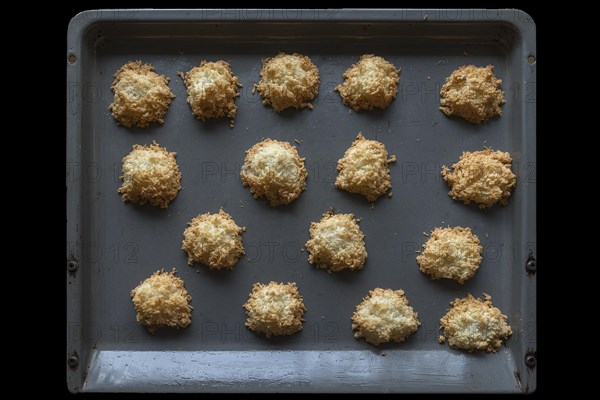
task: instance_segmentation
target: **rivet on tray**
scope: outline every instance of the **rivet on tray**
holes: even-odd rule
[[[70,354],[67,361],[70,368],[75,368],[78,366],[79,362],[79,358],[76,352]]]
[[[529,255],[528,259],[527,259],[525,268],[527,273],[530,274],[535,274],[536,272],[537,267],[535,257],[534,259],[533,255]]]
[[[67,262],[67,270],[70,272],[74,272],[78,270],[78,264],[76,261],[72,260]]]
[[[525,363],[528,368],[535,368],[537,364],[537,360],[534,354],[527,354],[525,357]]]
[[[74,54],[70,54],[68,57],[68,62],[71,64],[75,64],[76,60],[77,62],[77,58]]]
[[[527,58],[527,62],[531,65],[535,64],[536,60],[536,57],[533,55],[529,55]]]

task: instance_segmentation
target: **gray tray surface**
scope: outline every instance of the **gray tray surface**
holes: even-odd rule
[[[535,275],[527,275],[524,264],[535,251],[535,67],[527,57],[535,54],[535,25],[525,13],[513,10],[260,10],[103,10],[82,13],[73,19],[69,32],[67,62],[68,153],[67,158],[68,216],[67,259],[79,266],[76,272],[67,272],[67,350],[72,365],[67,367],[68,387],[73,391],[196,391],[491,392],[535,391],[535,370],[525,367],[525,356],[535,351]],[[507,206],[483,210],[450,200],[439,168],[456,162],[463,151],[481,150],[485,145],[512,153],[518,182]],[[267,137],[296,144],[309,172],[306,191],[291,205],[274,208],[255,198],[240,183],[239,172],[247,148]],[[117,126],[110,113],[112,74],[125,62],[138,59],[153,65],[158,73],[167,75],[176,97],[166,115],[164,125],[132,130]],[[497,354],[468,354],[437,343],[439,320],[455,297],[486,292],[508,317],[514,333]],[[118,193],[121,160],[135,144],[149,144],[154,140],[177,154],[183,189],[167,210],[123,203]],[[329,274],[308,264],[305,248],[310,221],[317,221],[329,207],[361,217],[369,257],[363,271]],[[502,116],[477,127],[458,118],[448,118],[439,111],[439,90],[447,75],[463,64],[493,65],[508,98]],[[308,54],[321,72],[321,87],[312,110],[275,112],[250,91],[258,80],[262,60],[281,51]],[[375,287],[403,289],[422,322],[419,330],[404,343],[375,347],[353,338],[350,316],[362,297]],[[221,207],[248,230],[242,235],[247,254],[232,271],[214,272],[203,266],[189,267],[180,243],[187,221],[201,213],[218,211]],[[419,272],[414,253],[428,239],[422,233],[447,225],[471,227],[484,246],[484,258],[478,274],[462,286],[452,281],[434,281]],[[152,335],[136,322],[129,291],[158,268],[176,268],[193,298],[192,325],[182,331],[163,329]],[[242,84],[234,130],[223,120],[203,122],[193,119],[178,71],[187,71],[202,60],[227,60]],[[307,308],[303,330],[294,336],[266,339],[245,329],[243,305],[254,282],[297,282]],[[379,198],[372,207],[363,197],[335,189],[336,163],[358,134],[383,142],[398,161],[390,166],[394,196]],[[363,53],[379,54],[401,69],[398,97],[387,110],[357,113],[344,106],[334,87],[342,81],[341,73]]]

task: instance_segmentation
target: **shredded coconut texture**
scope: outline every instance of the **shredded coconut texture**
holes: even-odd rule
[[[271,105],[275,111],[279,112],[291,107],[298,109],[305,108],[312,109],[313,107],[310,101],[314,99],[318,93],[319,87],[319,69],[314,65],[309,57],[297,53],[291,54],[279,53],[277,56],[263,60],[263,67],[260,74],[261,78],[260,82],[254,86],[254,90],[258,91],[262,96],[264,105]]]
[[[363,195],[370,201],[374,201],[380,196],[386,193],[391,187],[390,171],[387,164],[397,161],[395,155],[388,159],[388,153],[383,143],[373,140],[367,140],[359,133],[356,139],[345,153],[342,159],[338,161],[337,168],[339,172],[336,181],[336,187],[347,191],[351,193],[358,193]]]
[[[336,87],[342,98],[344,104],[351,107],[356,111],[365,110],[371,110],[375,108],[384,109],[388,107],[391,102],[397,96],[397,86],[399,82],[398,69],[392,64],[381,57],[370,54],[366,54],[344,72],[344,82]]]
[[[152,334],[159,327],[186,328],[191,322],[191,314],[192,308],[190,305],[191,298],[184,286],[184,281],[174,275],[176,271],[174,268],[171,273],[163,270],[157,271],[131,291],[131,297],[137,312],[136,318],[139,323],[146,326]]]
[[[420,255],[416,257],[417,262],[422,272],[429,275],[434,279],[446,278],[456,280],[461,284],[475,275],[480,265],[482,259],[481,254],[483,249],[477,236],[472,233],[470,228],[455,227],[453,228],[437,228],[432,231],[429,240],[423,245],[423,249]]]
[[[494,74],[494,68],[491,64],[486,67],[477,67],[473,65],[460,66],[448,77],[440,92],[440,110],[449,116],[457,115],[472,123],[480,124],[497,115],[501,115],[502,112],[500,107],[505,103],[504,93],[501,89],[502,80],[496,78]]]
[[[500,310],[492,305],[491,297],[484,293],[484,300],[476,299],[470,294],[466,298],[456,299],[451,303],[452,307],[440,321],[441,326],[445,334],[439,337],[440,344],[447,340],[450,347],[465,350],[470,352],[480,350],[488,352],[495,352],[500,348],[502,341],[508,338],[512,333],[512,328],[508,325],[506,315],[502,314]]]
[[[393,341],[396,342],[403,342],[406,338],[417,330],[420,323],[418,319],[418,315],[409,304],[403,290],[397,290],[377,288],[370,291],[368,296],[357,306],[352,318],[352,329],[356,331],[354,336],[357,338],[364,337],[366,341],[374,345]]]
[[[300,158],[295,147],[286,142],[266,139],[250,148],[247,152],[240,174],[241,180],[244,186],[248,186],[255,198],[266,197],[272,206],[288,204],[297,198],[306,186],[307,172],[304,165],[304,158]]]
[[[365,247],[364,238],[364,234],[360,229],[356,220],[353,214],[335,214],[331,208],[330,210],[323,214],[323,218],[318,222],[312,222],[310,228],[310,239],[306,244],[306,248],[310,254],[308,259],[311,264],[315,264],[319,267],[333,271],[339,271],[345,269],[355,270],[362,269],[368,256]]]
[[[123,158],[122,176],[119,178],[124,182],[118,190],[122,195],[123,201],[128,201],[142,205],[147,203],[163,208],[167,208],[170,202],[174,199],[181,188],[180,184],[181,174],[175,158],[176,152],[169,152],[154,141],[150,146],[134,145],[132,152]]]
[[[245,230],[235,223],[232,217],[221,209],[217,214],[206,213],[198,216],[190,221],[184,232],[184,239],[182,243],[182,249],[188,253],[188,265],[200,262],[212,269],[232,269],[244,253],[244,248],[242,242],[241,233]]]
[[[169,78],[155,73],[155,68],[148,64],[144,64],[140,61],[130,61],[119,69],[114,75],[115,79],[110,88],[114,93],[114,101],[108,106],[117,123],[128,128],[135,126],[143,128],[154,122],[163,124],[165,115],[172,100],[175,96],[168,86]]]
[[[289,335],[302,330],[302,317],[306,309],[297,287],[295,283],[284,284],[271,281],[268,285],[257,283],[254,284],[248,300],[243,306],[247,315],[247,319],[245,325],[250,329],[256,332],[264,333],[268,339],[271,335]]]
[[[219,118],[228,117],[232,128],[237,109],[234,99],[239,95],[238,90],[239,82],[237,77],[233,73],[228,63],[221,60],[214,62],[202,61],[198,67],[194,67],[185,75],[184,80],[188,94],[187,101],[190,106],[195,117],[203,121],[213,118]]]
[[[511,169],[512,158],[508,152],[497,151],[487,148],[481,151],[471,152],[464,152],[457,163],[452,166],[452,172],[444,165],[441,171],[443,179],[447,182],[451,189],[448,194],[454,199],[462,201],[466,204],[473,202],[478,204],[480,208],[488,208],[496,204],[506,205],[516,182],[516,178]]]

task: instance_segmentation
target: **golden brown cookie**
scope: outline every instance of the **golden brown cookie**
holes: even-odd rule
[[[186,328],[191,322],[191,312],[192,308],[190,305],[191,298],[184,286],[184,281],[174,275],[176,271],[174,268],[172,272],[166,272],[163,270],[157,271],[131,291],[131,297],[137,313],[136,318],[139,323],[146,326],[152,334],[159,327],[163,327]]]
[[[336,187],[347,191],[351,193],[358,193],[363,195],[370,201],[374,201],[380,196],[386,193],[391,187],[390,172],[387,164],[397,161],[393,154],[388,160],[388,153],[383,143],[373,140],[367,140],[359,133],[356,139],[345,153],[342,159],[338,161],[337,168],[339,172],[336,181]]]
[[[260,82],[254,86],[254,90],[258,91],[262,96],[264,105],[271,105],[276,112],[280,112],[288,108],[293,107],[297,109],[302,108],[307,108],[312,109],[313,107],[310,101],[314,99],[318,93],[319,87],[319,69],[314,65],[309,57],[297,53],[291,54],[279,53],[277,56],[263,60],[263,67],[260,74],[261,78]]]
[[[221,118],[226,117],[230,119],[230,126],[233,127],[235,117],[237,109],[234,99],[239,96],[238,89],[239,83],[238,79],[233,73],[228,63],[221,60],[214,62],[202,61],[199,66],[193,68],[183,77],[188,93],[187,101],[190,106],[195,117],[203,121],[213,118]]]
[[[449,228],[437,228],[432,231],[429,240],[424,244],[421,254],[416,257],[417,262],[422,272],[431,276],[433,280],[443,278],[456,280],[461,284],[475,275],[480,265],[482,259],[481,254],[483,249],[477,236],[472,233],[470,228],[455,227]]]
[[[110,88],[114,93],[114,100],[109,107],[115,120],[120,124],[129,128],[133,126],[143,128],[154,122],[163,124],[165,115],[172,100],[175,96],[168,86],[169,78],[155,73],[155,68],[148,64],[144,64],[140,61],[130,61],[119,69],[114,75],[115,79]]]
[[[447,339],[450,347],[470,351],[483,350],[487,352],[495,352],[500,348],[502,341],[508,338],[512,333],[512,328],[508,325],[506,315],[502,314],[500,310],[492,305],[491,297],[484,293],[484,300],[476,299],[470,294],[465,298],[456,299],[451,303],[452,307],[440,320],[441,327],[445,330],[439,340],[441,344]]]
[[[264,197],[270,202],[271,206],[275,206],[283,204],[288,204],[297,198],[306,186],[307,172],[304,165],[304,158],[300,158],[296,149],[287,142],[266,139],[251,147],[247,152],[240,174],[241,180],[244,186],[248,186],[255,198]]]
[[[123,201],[128,201],[142,205],[148,203],[163,208],[167,208],[170,202],[174,199],[181,188],[180,184],[181,174],[175,158],[176,152],[169,152],[154,141],[150,146],[134,145],[132,151],[123,160],[122,175],[120,179],[124,182],[118,190],[122,195]]]
[[[247,315],[247,319],[245,325],[250,329],[256,332],[264,333],[268,339],[272,335],[289,335],[297,332],[302,329],[302,316],[306,310],[301,296],[295,283],[282,284],[271,281],[268,285],[257,283],[254,284],[248,300],[243,306]]]
[[[217,214],[206,213],[199,215],[191,220],[184,232],[184,239],[182,243],[182,250],[186,251],[188,255],[188,264],[191,265],[198,262],[202,263],[213,269],[232,269],[244,253],[244,248],[242,242],[241,234],[245,229],[238,226],[230,215],[221,209]]]
[[[488,147],[481,151],[471,152],[464,152],[457,163],[453,165],[451,171],[444,165],[441,172],[443,178],[451,188],[449,194],[453,199],[462,201],[466,204],[473,202],[478,204],[480,208],[488,208],[496,204],[506,205],[516,182],[516,178],[511,169],[512,160],[508,152],[494,151]]]
[[[318,222],[312,222],[310,228],[310,239],[306,244],[306,248],[309,253],[309,263],[315,264],[319,267],[333,271],[339,271],[345,269],[357,270],[362,269],[367,258],[367,254],[364,241],[364,234],[360,229],[357,221],[353,214],[335,214],[331,209],[324,213],[322,219]]]
[[[352,317],[352,329],[356,331],[354,336],[357,338],[364,337],[366,341],[374,345],[390,342],[403,342],[406,338],[417,330],[420,324],[418,319],[418,315],[409,304],[403,290],[397,290],[377,288],[370,291],[368,296],[363,298],[363,302],[358,305]]]
[[[372,54],[365,54],[355,63],[344,72],[343,76],[345,80],[342,84],[338,85],[335,90],[339,92],[345,105],[352,107],[355,111],[366,110],[371,110],[374,108],[384,109],[388,107],[392,100],[396,98],[399,80],[398,69],[392,64],[383,58]]]
[[[470,122],[478,124],[484,122],[493,117],[502,113],[500,106],[505,103],[504,93],[501,89],[502,80],[497,79],[493,72],[494,68],[491,64],[486,67],[477,67],[473,65],[467,65],[458,68],[448,77],[440,92],[440,110],[449,116],[457,115]]]

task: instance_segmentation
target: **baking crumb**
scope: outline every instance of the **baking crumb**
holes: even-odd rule
[[[485,236],[487,238],[488,238],[488,234],[486,231]]]
[[[422,252],[419,250],[415,250],[415,253],[419,254]]]
[[[432,78],[429,76],[427,76],[427,80],[430,80]]]
[[[428,16],[426,13],[423,17],[423,21],[427,21],[428,17]]]
[[[301,144],[301,141],[297,140],[299,139],[294,139],[294,140],[297,144]]]
[[[420,139],[418,138],[415,140],[418,142],[420,142]]]
[[[381,352],[381,356],[385,357],[386,355],[387,357],[387,353],[384,351],[385,352]]]
[[[177,77],[178,75],[181,79],[185,79],[185,75],[184,72],[180,71],[177,72]]]
[[[371,203],[370,209],[374,209],[374,203]]]
[[[444,60],[440,60],[435,64],[437,65],[441,65],[446,63],[446,61]]]
[[[445,337],[441,335],[440,335],[438,339],[438,341],[441,345],[442,344],[445,342]]]
[[[388,198],[391,198],[393,194],[392,192],[389,192],[387,195]]]
[[[321,319],[325,319],[325,317],[323,316],[321,316]]]
[[[466,52],[468,51],[463,51],[463,56],[467,56],[470,55]]]
[[[243,208],[244,208],[244,205],[242,201],[240,199],[239,203],[240,201],[240,207]]]
[[[485,145],[487,142],[487,140],[485,140],[484,143]]]
[[[352,110],[350,108],[348,111],[349,116],[350,115],[352,114]]]
[[[425,233],[427,232],[422,232],[423,235],[429,237],[429,234]]]

